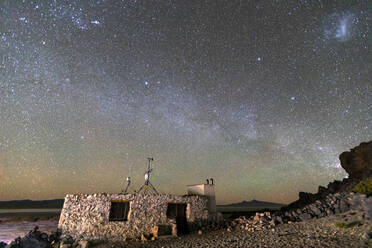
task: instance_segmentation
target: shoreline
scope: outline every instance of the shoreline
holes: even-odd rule
[[[60,211],[58,212],[29,212],[25,211],[27,212],[0,213],[0,225],[2,224],[16,222],[28,222],[47,221],[58,221],[60,216]]]

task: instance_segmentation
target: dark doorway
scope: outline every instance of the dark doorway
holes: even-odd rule
[[[182,235],[187,234],[189,233],[186,216],[186,204],[178,204],[170,203],[168,204],[167,213],[167,217],[170,218],[174,218],[176,219],[177,231],[177,235]]]

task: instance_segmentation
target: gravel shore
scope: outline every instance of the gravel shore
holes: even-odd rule
[[[151,247],[203,247],[207,248],[218,247],[287,247],[350,247],[372,247],[372,224],[370,220],[366,218],[364,212],[350,211],[345,213],[322,218],[290,223],[281,224],[274,226],[266,224],[258,229],[249,228],[247,229],[245,224],[240,224],[216,230],[206,230],[191,234],[178,237],[164,236],[156,240],[140,241],[113,242],[109,241],[93,241],[89,242],[89,248],[103,248],[124,247],[128,248]],[[63,247],[56,243],[57,247]],[[72,245],[71,247],[81,247]]]
[[[305,247],[362,247],[372,247],[372,240],[365,237],[371,229],[371,223],[361,222],[356,226],[348,228],[337,227],[334,223],[344,221],[346,216],[338,216],[323,218],[288,224],[283,224],[260,231],[248,232],[250,231],[233,230],[229,232],[225,230],[209,231],[200,235],[194,234],[179,237],[160,239],[153,241],[146,241],[141,243],[140,241],[113,243],[106,243],[94,246],[102,248],[115,247],[131,247],[135,248],[140,247],[204,247],[208,248],[215,247]]]

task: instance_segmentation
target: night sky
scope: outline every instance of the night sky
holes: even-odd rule
[[[286,203],[297,199],[299,191],[315,192],[318,186],[346,176],[339,163],[338,154],[372,138],[372,3],[368,1],[297,0],[187,1],[69,1],[55,0],[36,1],[0,0],[0,200],[62,198],[68,193],[120,192],[126,185],[125,178],[131,176],[135,190],[142,185],[148,157],[154,157],[152,182],[161,193],[186,194],[186,185],[204,182],[206,178],[215,178],[218,204],[253,199]]]

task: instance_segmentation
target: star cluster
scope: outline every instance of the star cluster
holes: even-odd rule
[[[338,154],[372,138],[372,85],[371,30],[372,4],[368,1],[257,1],[105,1],[0,1],[0,199],[42,199],[62,197],[67,193],[88,192],[119,192],[124,188],[125,178],[130,175],[135,187],[142,185],[147,156],[155,157],[152,183],[163,193],[183,194],[187,184],[200,183],[213,176],[217,186],[217,200],[221,203],[253,199],[281,202],[296,200],[298,191],[315,191],[318,186],[346,176],[339,164]]]

